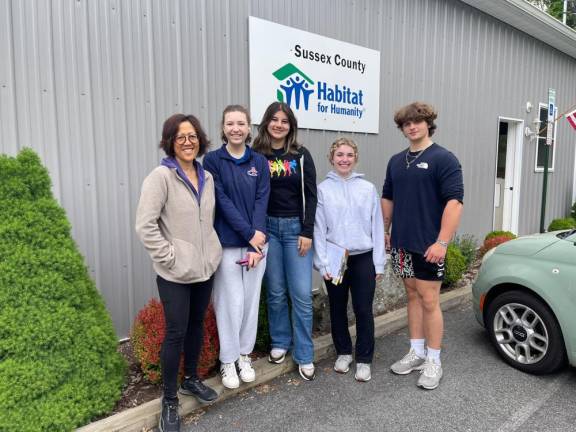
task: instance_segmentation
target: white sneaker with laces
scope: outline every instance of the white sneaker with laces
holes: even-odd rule
[[[370,380],[371,378],[371,364],[363,363],[357,363],[356,366],[355,380],[362,382],[366,382]]]
[[[441,377],[442,379],[443,373],[442,368],[440,364],[436,363],[433,359],[427,358],[423,365],[421,369],[421,374],[418,380],[417,385],[425,389],[432,390],[438,387]]]
[[[334,368],[335,371],[343,374],[348,372],[351,364],[353,360],[352,355],[339,355],[335,363]]]
[[[415,370],[420,370],[425,360],[425,359],[418,357],[412,347],[409,352],[400,360],[394,363],[391,367],[391,371],[397,374],[403,375],[408,374]]]
[[[271,363],[277,364],[281,364],[285,359],[286,353],[288,352],[284,349],[280,348],[273,348],[270,352],[268,360]]]
[[[246,383],[255,381],[256,376],[255,371],[252,366],[251,359],[248,355],[241,355],[237,361],[239,371],[239,375],[241,380]]]
[[[230,389],[234,389],[239,387],[239,379],[237,374],[236,367],[235,363],[222,363],[220,370],[222,382],[223,386]]]
[[[308,363],[310,364],[300,364],[299,367],[299,373],[302,378],[307,381],[309,381],[314,380],[315,376],[315,368],[313,363]]]

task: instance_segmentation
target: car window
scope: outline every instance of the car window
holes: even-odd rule
[[[576,229],[571,229],[573,230],[564,231],[560,233],[557,234],[557,237],[561,239],[565,239],[569,241],[576,241]]]

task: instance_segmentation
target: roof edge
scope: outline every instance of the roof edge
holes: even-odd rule
[[[556,19],[524,0],[460,0],[463,2],[497,19],[502,21],[568,55],[573,58],[576,58],[576,31],[565,25]]]

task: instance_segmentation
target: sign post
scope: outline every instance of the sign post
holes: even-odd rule
[[[553,128],[556,109],[555,104],[555,100],[556,94],[555,89],[549,88],[548,93],[548,112],[546,130],[546,139],[544,153],[544,164],[543,181],[541,205],[540,228],[541,233],[545,232],[545,211],[547,192],[547,184],[549,164],[549,158],[550,148],[553,142]]]

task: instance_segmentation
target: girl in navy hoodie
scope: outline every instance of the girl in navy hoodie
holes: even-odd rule
[[[250,140],[250,115],[244,107],[230,104],[223,112],[221,137],[224,142],[221,148],[206,155],[204,159],[204,168],[211,173],[214,179],[217,205],[215,221],[215,228],[223,248],[222,262],[215,275],[213,297],[220,342],[220,353],[222,384],[228,388],[238,388],[240,381],[251,382],[256,379],[249,355],[253,350],[256,338],[261,283],[266,265],[266,212],[270,189],[270,179],[266,157],[252,151],[248,144]]]

